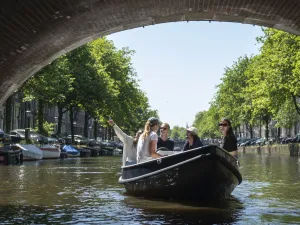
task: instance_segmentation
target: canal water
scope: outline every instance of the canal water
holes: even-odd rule
[[[240,155],[241,168],[240,169],[244,179],[241,185],[237,187],[233,193],[232,198],[226,201],[201,203],[156,201],[126,196],[124,188],[117,182],[120,175],[121,157],[75,158],[52,160],[44,160],[33,162],[26,162],[21,166],[0,166],[0,224],[300,224],[300,163],[297,158],[283,156],[249,155]]]

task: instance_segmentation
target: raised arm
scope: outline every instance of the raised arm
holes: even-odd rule
[[[131,137],[129,136],[122,131],[114,122],[113,120],[109,120],[108,123],[112,126],[113,126],[115,132],[118,137],[123,143],[127,141],[125,140]]]

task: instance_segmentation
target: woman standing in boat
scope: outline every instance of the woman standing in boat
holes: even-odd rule
[[[122,163],[123,161],[123,166],[131,165],[136,164],[137,152],[137,143],[139,138],[142,133],[142,131],[141,130],[137,132],[135,137],[134,138],[124,133],[115,123],[111,118],[108,122],[110,124],[109,125],[113,126],[115,132],[118,137],[123,143],[123,158]]]
[[[187,127],[187,132],[186,136],[187,140],[185,144],[184,143],[183,151],[185,151],[196,148],[203,146],[203,144],[198,136],[198,132],[197,128],[193,127],[189,127],[188,129]]]
[[[140,137],[138,141],[137,150],[137,163],[141,163],[150,160],[154,158],[159,158],[163,156],[157,153],[156,154],[158,137],[157,132],[159,128],[159,121],[156,117],[152,117],[147,120],[147,121],[143,132]]]
[[[237,140],[233,132],[233,131],[230,120],[225,118],[223,118],[219,124],[220,130],[222,132],[223,136],[221,147],[222,148],[229,152],[229,153],[237,158],[238,158],[237,141]]]

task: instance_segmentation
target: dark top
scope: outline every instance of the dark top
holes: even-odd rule
[[[203,146],[203,144],[200,139],[201,138],[197,138],[192,142],[194,143],[190,146],[188,141],[186,141],[185,145],[184,143],[183,151],[184,151],[196,148]]]
[[[173,140],[169,138],[165,141],[162,140],[161,137],[158,137],[157,148],[158,149],[162,147],[164,147],[172,151],[174,150],[174,142]]]
[[[222,142],[221,147],[222,148],[229,152],[236,151],[238,149],[237,144],[237,140],[235,136],[230,136],[232,135],[224,137]]]

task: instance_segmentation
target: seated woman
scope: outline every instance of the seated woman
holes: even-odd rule
[[[159,126],[159,121],[156,117],[152,117],[150,118],[149,118],[145,125],[145,128],[138,141],[137,148],[137,163],[141,163],[150,160],[154,158],[159,158],[163,156],[157,153],[156,154],[158,137],[157,133]]]
[[[237,158],[238,158],[237,141],[237,140],[233,132],[233,131],[230,120],[225,118],[223,118],[219,124],[220,130],[222,132],[223,136],[221,147],[222,148],[229,152],[229,153]]]
[[[197,128],[193,127],[189,127],[188,129],[187,127],[187,134],[186,138],[187,140],[185,144],[184,143],[183,151],[184,151],[196,148],[203,146],[203,144],[198,136],[198,132]]]
[[[118,137],[123,143],[123,166],[131,165],[136,164],[137,150],[137,144],[139,137],[142,133],[142,131],[139,131],[137,132],[135,137],[134,138],[124,133],[115,123],[111,118],[108,122],[110,124],[109,125],[113,126],[115,132]]]

